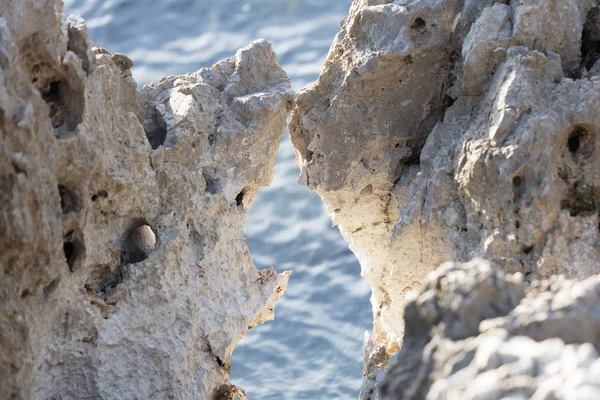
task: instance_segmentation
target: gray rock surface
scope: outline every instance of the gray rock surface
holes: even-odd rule
[[[242,390],[229,385],[229,368],[234,346],[251,327],[273,318],[275,304],[286,288],[289,273],[277,274],[274,269],[258,271],[252,262],[242,233],[246,211],[257,190],[271,182],[276,151],[294,100],[289,81],[267,41],[254,42],[230,59],[190,74],[165,79],[138,92],[130,70],[132,63],[125,55],[112,55],[89,42],[83,20],[74,17],[61,24],[61,1],[0,1],[0,390],[2,399],[178,399],[245,398]]]
[[[563,277],[542,281],[535,281],[532,287],[524,282],[522,274],[508,275],[498,268],[483,260],[475,260],[466,264],[447,263],[430,275],[421,289],[408,296],[404,315],[406,326],[403,347],[392,358],[381,388],[383,399],[457,399],[596,399],[600,397],[600,360],[598,353],[600,346],[600,279],[598,275],[579,282],[567,280]]]

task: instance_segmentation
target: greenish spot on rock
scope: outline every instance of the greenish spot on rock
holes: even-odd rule
[[[569,188],[568,195],[561,201],[561,209],[568,210],[571,217],[582,216],[590,216],[596,213],[600,213],[600,188],[593,186],[587,187],[573,187]]]

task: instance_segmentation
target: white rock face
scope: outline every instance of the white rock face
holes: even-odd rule
[[[69,18],[61,31],[62,4],[58,1],[0,1],[0,324],[0,387],[5,398],[58,399],[183,399],[242,398],[244,392],[229,384],[229,368],[234,346],[249,329],[272,318],[275,304],[286,288],[289,272],[278,275],[274,269],[259,271],[253,266],[242,231],[247,208],[258,189],[271,183],[276,151],[294,100],[289,81],[268,42],[258,41],[237,52],[235,57],[191,74],[167,78],[138,92],[129,69],[133,63],[124,55],[111,55],[88,41],[86,27],[80,19]]]
[[[378,398],[377,385],[387,362],[379,347],[383,346],[390,355],[402,345],[404,333],[404,296],[421,285],[427,275],[445,261],[465,262],[478,257],[486,258],[509,273],[520,272],[529,280],[563,274],[572,279],[581,279],[600,273],[600,63],[600,7],[592,0],[394,0],[355,0],[335,39],[319,80],[299,93],[289,129],[297,154],[297,162],[301,169],[300,183],[317,192],[326,203],[332,219],[362,264],[362,273],[371,285],[375,332],[365,343],[367,363],[362,398]],[[438,398],[487,398],[476,395],[454,396],[440,390]],[[425,398],[416,393],[401,398]]]
[[[373,290],[374,342],[387,345],[389,352],[397,348],[403,334],[402,297],[419,286],[427,274],[446,260],[466,261],[483,256],[511,272],[521,272],[530,277],[548,277],[560,272],[579,279],[600,272],[600,236],[598,228],[600,165],[598,133],[600,129],[600,78],[595,76],[600,27],[593,1],[524,0],[507,2],[455,0],[397,1],[356,0],[335,39],[320,79],[299,94],[290,129],[302,171],[300,181],[323,197],[332,217],[360,261]]]

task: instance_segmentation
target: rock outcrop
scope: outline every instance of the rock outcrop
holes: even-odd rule
[[[430,275],[421,290],[408,296],[404,315],[406,326],[403,347],[390,360],[387,374],[382,383],[383,399],[506,399],[596,399],[600,397],[600,296],[600,275],[576,282],[557,277],[527,285],[522,274],[507,275],[500,269],[481,259],[465,264],[447,263]]]
[[[508,272],[521,272],[529,279],[563,273],[572,278],[583,278],[600,271],[599,197],[600,165],[598,133],[600,129],[600,82],[597,46],[600,41],[600,10],[592,0],[563,1],[553,0],[474,1],[464,0],[391,1],[356,0],[335,39],[319,81],[300,92],[289,128],[302,171],[300,181],[318,193],[326,204],[333,220],[356,253],[373,290],[374,340],[394,351],[403,334],[402,296],[419,287],[426,275],[444,261],[465,262],[477,256],[493,261]]]
[[[355,0],[335,39],[319,80],[299,93],[289,129],[301,171],[300,182],[321,195],[333,220],[361,262],[363,276],[371,283],[375,332],[365,342],[367,364],[362,395],[376,389],[388,360],[381,349],[382,345],[390,355],[413,335],[404,331],[404,296],[421,285],[427,275],[445,261],[465,262],[481,256],[509,273],[522,273],[526,281],[564,275],[571,279],[584,279],[600,272],[600,60],[600,6],[593,0],[420,0]],[[544,352],[545,341],[530,350],[533,358]],[[443,362],[432,361],[430,374],[441,372]],[[489,398],[453,396],[439,389],[440,398]],[[471,317],[462,314],[462,324],[469,325]],[[416,392],[401,398],[424,398]],[[559,329],[547,338],[562,337]]]
[[[299,95],[289,129],[301,170],[300,182],[322,195],[333,219],[359,259],[373,290],[374,333],[366,338],[363,399],[599,398],[600,275],[600,8],[595,0],[355,0],[334,42],[320,79]],[[62,4],[57,0],[31,2],[0,0],[0,380],[3,397],[45,399],[112,398],[244,399],[244,391],[229,383],[229,367],[235,343],[252,327],[272,318],[276,301],[285,290],[289,273],[277,274],[274,269],[259,271],[252,264],[242,231],[247,208],[259,188],[270,183],[279,139],[295,98],[268,42],[256,41],[229,59],[191,74],[167,78],[138,92],[130,70],[133,63],[126,55],[110,53],[89,41],[83,20],[72,17],[61,23]]]
[[[132,63],[125,55],[112,55],[89,41],[84,23],[75,17],[61,23],[62,4],[56,0],[30,1],[0,1],[0,385],[3,398],[45,399],[242,398],[244,392],[229,384],[229,367],[234,346],[251,327],[273,318],[274,305],[286,288],[289,273],[277,274],[274,269],[258,271],[252,264],[242,231],[247,208],[259,188],[271,183],[276,151],[294,100],[290,84],[269,43],[260,40],[237,52],[234,57],[194,73],[165,79],[138,92],[130,71]]]

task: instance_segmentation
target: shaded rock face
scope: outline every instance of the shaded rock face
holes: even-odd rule
[[[256,41],[218,65],[189,74],[165,79],[138,92],[130,71],[131,63],[125,55],[112,55],[89,42],[83,21],[71,17],[61,26],[62,3],[55,1],[19,2],[0,0],[0,322],[0,385],[5,398],[62,399],[103,398],[244,398],[243,391],[228,384],[232,348],[251,327],[273,318],[275,303],[286,288],[289,273],[277,274],[274,269],[259,271],[252,264],[242,231],[247,208],[258,189],[271,182],[277,147],[294,100],[289,83],[268,42]]]
[[[475,0],[355,0],[336,37],[319,80],[299,93],[289,129],[301,169],[300,182],[321,195],[333,219],[357,256],[373,291],[374,334],[370,340],[394,352],[403,337],[403,295],[419,287],[428,273],[447,260],[465,262],[479,256],[492,261],[508,272],[522,272],[528,280],[563,274],[572,278],[584,278],[600,271],[599,197],[600,171],[599,55],[600,9],[594,1],[522,0],[505,1]]]
[[[532,287],[525,283],[522,274],[507,275],[499,268],[483,260],[475,260],[466,264],[447,263],[430,275],[420,290],[407,296],[404,315],[406,324],[403,347],[389,360],[389,368],[381,386],[382,398],[387,400],[410,399],[597,399],[600,395],[600,360],[598,353],[600,346],[600,279],[598,275],[579,282],[557,277],[542,281],[534,281]]]

